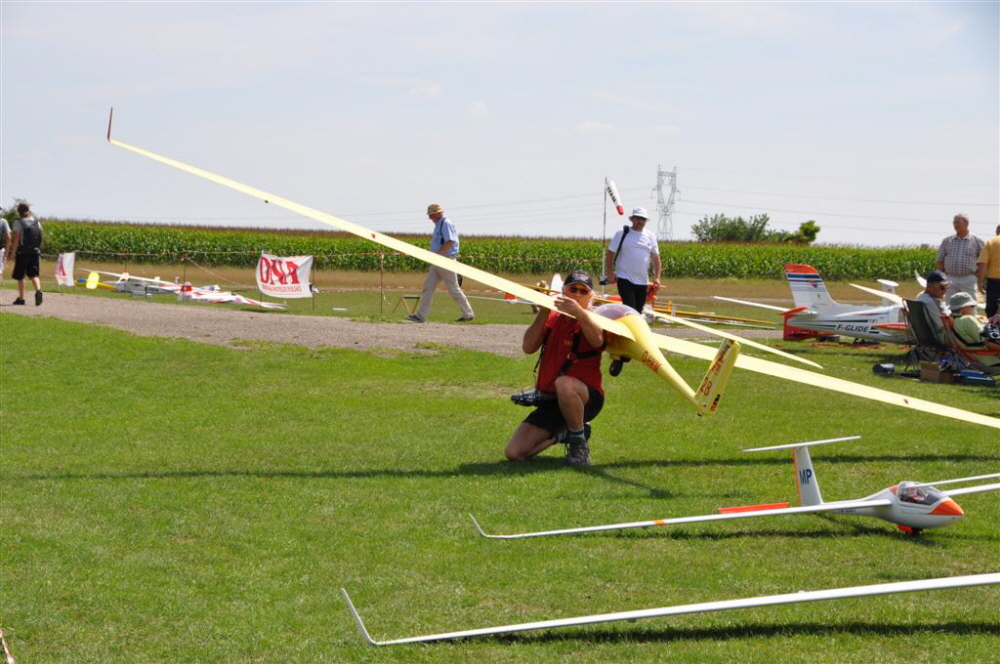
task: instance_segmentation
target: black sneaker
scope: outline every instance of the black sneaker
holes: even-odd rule
[[[474,316],[463,316],[455,320],[455,322],[460,322],[458,323],[466,322],[470,322],[474,320]]]
[[[19,297],[14,300],[12,304],[15,305],[25,305],[25,300],[21,297]]]
[[[35,304],[36,306],[40,306],[42,304],[43,300],[43,294],[41,290],[37,290],[35,293]]]
[[[406,317],[405,320],[416,323],[423,323],[426,321],[419,316],[415,314],[411,314]]]
[[[581,436],[567,436],[567,442],[569,451],[566,457],[566,462],[571,465],[578,466],[582,466],[591,465],[590,452],[586,437]]]

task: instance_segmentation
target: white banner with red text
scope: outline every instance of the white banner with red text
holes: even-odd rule
[[[75,252],[63,253],[58,255],[55,272],[56,281],[58,285],[73,287],[75,284],[74,280],[75,260]]]
[[[314,256],[303,256],[281,257],[262,252],[257,266],[256,277],[259,290],[264,294],[277,298],[306,298],[312,296],[311,287],[311,274]]]

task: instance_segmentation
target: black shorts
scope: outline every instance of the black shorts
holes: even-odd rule
[[[17,253],[15,259],[15,265],[12,274],[13,280],[22,280],[26,277],[31,278],[40,276],[40,258],[38,253],[24,253],[26,254]]]
[[[566,427],[566,422],[559,407],[557,399],[542,404],[529,414],[523,421],[548,431],[554,434]],[[588,385],[589,398],[584,408],[584,422],[591,422],[601,411],[604,404],[604,395]]]

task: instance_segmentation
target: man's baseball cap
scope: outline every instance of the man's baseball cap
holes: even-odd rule
[[[935,283],[941,283],[946,285],[951,283],[946,274],[939,270],[932,270],[927,276],[926,280],[928,284]]]
[[[442,205],[436,204],[430,204],[427,209],[427,215],[433,214],[442,213],[444,212]]]
[[[648,215],[646,209],[642,207],[634,207],[632,210],[629,218],[640,218],[648,220]]]
[[[584,285],[593,291],[593,285],[591,277],[587,272],[580,270],[572,271],[564,282],[564,286],[568,286],[572,284],[580,284]]]

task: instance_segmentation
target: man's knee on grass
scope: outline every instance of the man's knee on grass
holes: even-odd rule
[[[581,405],[586,405],[589,399],[589,391],[586,384],[574,377],[564,375],[559,377],[555,381],[556,394],[561,404],[565,400],[577,398]]]

